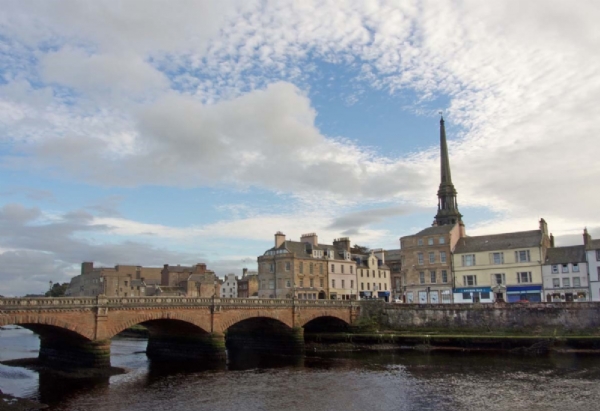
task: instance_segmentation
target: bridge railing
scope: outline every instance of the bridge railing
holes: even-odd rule
[[[62,297],[58,298],[46,297],[28,297],[26,298],[0,298],[0,306],[8,306],[6,307],[15,306],[21,307],[32,306],[55,306],[59,307],[70,306],[93,306],[97,305],[97,297]]]
[[[114,307],[123,306],[191,306],[211,306],[215,305],[224,306],[261,306],[266,307],[291,306],[346,307],[359,304],[355,301],[335,300],[311,300],[258,298],[214,298],[174,296],[130,297],[109,297],[100,296],[96,297],[52,297],[0,298],[0,307],[29,307],[33,307],[102,306]]]

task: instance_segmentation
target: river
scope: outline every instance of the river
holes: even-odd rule
[[[167,365],[150,363],[144,354],[146,339],[115,338],[112,342],[112,366],[127,368],[128,373],[95,380],[69,380],[17,367],[0,366],[0,388],[5,393],[49,404],[49,410],[75,411],[158,410],[198,411],[203,410],[288,410],[338,410],[353,411],[376,410],[440,410],[444,411],[485,410],[600,410],[600,356],[564,354],[541,357],[524,357],[505,354],[500,355],[456,353],[419,353],[410,351],[369,353],[309,354],[303,357],[260,357],[247,353],[229,359],[227,365],[208,369],[193,364]],[[37,336],[24,328],[0,329],[0,360],[36,357],[39,345]]]

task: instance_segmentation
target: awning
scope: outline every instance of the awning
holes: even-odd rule
[[[486,292],[491,292],[491,288],[489,287],[464,287],[462,288],[455,288],[454,291],[456,293],[462,293],[481,292],[479,293]]]
[[[390,296],[390,291],[378,291],[378,296],[382,297],[389,296]]]

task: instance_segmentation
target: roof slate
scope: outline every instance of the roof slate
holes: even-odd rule
[[[586,262],[585,251],[585,246],[581,245],[577,246],[560,247],[550,248],[547,249],[546,260],[546,264],[563,264],[575,262]]]
[[[595,239],[597,240],[591,240],[588,244],[587,248],[591,250],[598,249],[600,249],[600,239]]]
[[[440,226],[433,226],[425,229],[413,235],[416,236],[420,236],[435,235],[444,234],[449,232],[453,229],[455,225],[444,225]]]
[[[468,237],[461,238],[458,242],[455,249],[455,253],[458,254],[469,252],[476,252],[502,250],[523,248],[540,246],[542,239],[542,234],[541,230],[532,230],[530,231],[516,232],[491,235]]]

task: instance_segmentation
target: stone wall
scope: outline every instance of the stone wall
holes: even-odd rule
[[[484,332],[562,335],[567,334],[593,334],[600,333],[600,303],[587,302],[583,303],[489,304],[439,304],[435,305],[399,304],[387,304],[379,302],[362,302],[360,317],[376,320],[381,329],[400,331],[414,330],[461,333],[475,333]]]

